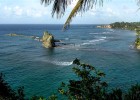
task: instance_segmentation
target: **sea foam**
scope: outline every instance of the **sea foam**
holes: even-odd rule
[[[51,63],[55,65],[65,66],[69,66],[73,64],[73,61],[69,62],[57,61],[52,61]]]
[[[101,41],[103,41],[107,38],[105,37],[100,37],[102,38],[92,40],[88,40],[88,41],[81,44],[82,45],[87,45],[99,43]]]

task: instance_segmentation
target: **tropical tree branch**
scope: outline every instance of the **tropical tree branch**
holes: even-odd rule
[[[70,23],[72,20],[72,18],[76,16],[78,12],[82,12],[80,13],[87,11],[92,8],[93,8],[93,5],[96,5],[98,1],[99,1],[99,5],[103,5],[103,0],[79,0],[78,1],[77,3],[71,12],[64,25],[63,26],[63,30],[65,30],[68,26],[69,28]]]

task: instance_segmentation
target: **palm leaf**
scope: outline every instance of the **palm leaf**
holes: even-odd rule
[[[55,1],[53,0],[41,0],[41,4],[45,3],[45,5],[48,5],[52,3],[53,2]]]
[[[76,16],[78,12],[82,12],[81,13],[86,11],[92,8],[94,4],[95,5],[96,5],[98,0],[78,0],[77,4],[75,6],[71,12],[65,23],[63,27],[63,31],[64,30],[68,27],[69,27],[70,23],[72,20],[72,18]],[[99,4],[102,5],[103,4],[103,0],[99,0]]]
[[[56,12],[57,18],[61,18],[64,14],[67,7],[67,6],[71,4],[72,3],[70,2],[74,0],[41,0],[41,4],[50,5],[53,1],[52,14],[53,17]]]
[[[137,5],[140,6],[140,0],[137,0]],[[139,11],[140,9],[140,7],[139,7],[137,11]]]
[[[140,0],[137,0],[137,4],[140,5]]]
[[[69,26],[71,21],[72,21],[72,17],[73,17],[77,14],[78,10],[79,9],[83,2],[83,0],[79,0],[71,12],[65,23],[63,27],[63,31],[64,30],[68,27],[66,26]]]

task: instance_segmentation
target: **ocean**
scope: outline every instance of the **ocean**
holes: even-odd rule
[[[66,30],[67,31],[62,31],[62,25],[14,25],[0,25],[0,70],[5,76],[5,80],[13,87],[11,88],[16,88],[20,86],[24,86],[26,96],[41,95],[47,97],[55,92],[57,95],[57,90],[62,81],[67,83],[69,79],[75,79],[75,75],[72,71],[72,61],[76,58],[80,59],[82,62],[90,64],[94,66],[99,70],[105,72],[106,76],[103,80],[106,80],[110,87],[122,88],[123,90],[127,90],[132,84],[140,83],[140,51],[136,50],[133,45],[136,37],[135,31],[124,30],[118,29],[114,29],[96,28],[97,25],[71,25],[70,29]],[[52,49],[48,49],[43,47],[41,42],[28,37],[16,36],[10,37],[5,34],[14,33],[21,34],[27,36],[31,36],[42,37],[45,30],[53,34],[55,38],[60,40],[67,44],[63,46],[54,48]]]

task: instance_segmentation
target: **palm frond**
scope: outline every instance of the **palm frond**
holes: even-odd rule
[[[140,6],[140,0],[135,0],[137,1],[137,5]],[[138,12],[140,9],[140,7],[139,7],[136,12]]]
[[[55,12],[57,14],[57,18],[61,18],[63,16],[68,5],[72,3],[70,2],[73,0],[55,0],[54,4],[53,5],[52,16],[54,16]]]
[[[63,31],[64,30],[68,27],[66,26],[69,26],[71,21],[72,21],[72,17],[74,17],[77,13],[79,9],[83,2],[83,0],[79,0],[71,12],[65,23],[63,27]]]
[[[71,22],[73,17],[75,17],[78,12],[82,12],[81,13],[86,11],[90,9],[95,5],[96,5],[98,1],[99,1],[99,5],[102,5],[103,4],[103,0],[79,0],[78,1],[77,3],[71,12],[65,23],[63,27],[63,31],[64,30],[68,27],[69,27],[70,23]]]
[[[53,17],[56,12],[57,18],[61,18],[63,16],[68,5],[70,5],[73,0],[41,0],[41,4],[50,5],[53,1],[52,13],[52,15]]]
[[[140,0],[135,0],[137,1],[137,5],[140,5]]]
[[[52,1],[55,1],[53,0],[41,0],[41,4],[43,4],[48,5],[52,3]]]

